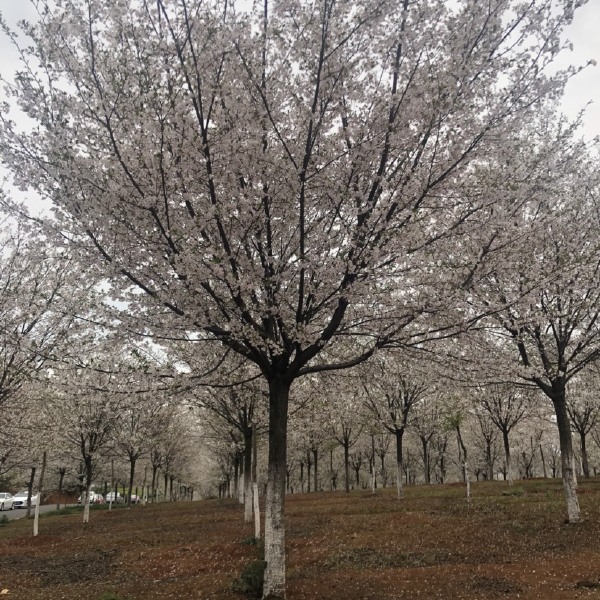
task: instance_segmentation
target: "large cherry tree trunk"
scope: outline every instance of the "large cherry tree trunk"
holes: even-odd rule
[[[288,408],[290,385],[288,381],[280,377],[275,377],[269,384],[269,431],[268,474],[265,504],[265,533],[264,544],[266,567],[264,576],[263,595],[263,600],[273,600],[285,598],[285,543],[284,510],[286,470]]]
[[[575,523],[580,521],[580,509],[576,490],[577,484],[574,469],[574,456],[570,423],[567,410],[564,384],[553,383],[554,392],[552,398],[555,410],[559,435],[561,455],[562,478],[567,510],[567,519],[569,523]]]

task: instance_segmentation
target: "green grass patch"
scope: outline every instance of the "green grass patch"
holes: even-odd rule
[[[255,560],[246,565],[239,576],[234,582],[232,586],[232,590],[237,593],[244,594],[247,598],[258,599],[262,597],[264,576],[264,572],[266,567],[266,562],[263,560]]]

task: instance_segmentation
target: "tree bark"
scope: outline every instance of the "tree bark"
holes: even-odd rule
[[[580,509],[577,496],[576,487],[577,485],[574,470],[574,457],[570,424],[566,404],[564,385],[560,387],[555,383],[555,392],[552,399],[554,404],[560,441],[562,478],[567,510],[567,521],[570,523],[576,523],[580,521]]]
[[[287,426],[290,383],[282,378],[276,377],[269,382],[269,438],[267,487],[265,505],[265,534],[264,543],[266,567],[264,575],[263,594],[263,600],[285,599],[285,537],[284,514],[287,441]]]

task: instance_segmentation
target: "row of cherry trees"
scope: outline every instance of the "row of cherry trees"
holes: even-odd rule
[[[45,493],[56,492],[60,498],[64,491],[64,483],[68,483],[72,494],[74,483],[84,499],[89,499],[91,489],[102,490],[121,488],[126,490],[125,498],[129,502],[138,487],[148,501],[156,501],[159,496],[165,499],[176,499],[182,486],[191,489],[197,485],[197,440],[184,412],[162,393],[155,390],[142,392],[139,374],[122,372],[123,362],[119,371],[107,373],[95,355],[96,364],[59,366],[49,362],[44,376],[24,387],[14,398],[16,404],[3,406],[3,414],[20,416],[18,429],[12,422],[4,423],[2,449],[9,454],[16,453],[19,459],[6,467],[5,476],[18,487],[23,487],[23,480],[31,474],[30,485],[38,485],[33,473],[39,469],[43,454],[47,455]],[[89,502],[85,502],[83,521],[89,521]],[[58,476],[49,483],[48,475],[54,473]]]
[[[159,470],[171,490],[175,480],[199,481],[194,471],[194,432],[161,384],[147,376],[149,362],[157,363],[150,349],[128,342],[111,332],[109,320],[104,319],[105,327],[100,326],[98,311],[104,301],[94,280],[80,281],[86,275],[64,247],[51,249],[35,227],[18,226],[8,219],[1,228],[0,300],[0,475],[5,485],[16,488],[41,485],[42,457],[47,457],[45,490],[61,493],[64,483],[80,481],[79,489],[88,493],[92,484],[118,479],[127,484],[129,497],[134,485],[142,482],[139,471],[148,472],[149,497],[156,498]],[[121,473],[123,463],[128,466],[127,476]],[[89,506],[85,507],[84,521],[89,518]],[[57,478],[48,483],[53,472]]]
[[[411,381],[394,371],[376,381],[377,396],[368,385],[348,388],[353,391],[341,392],[348,381],[336,381],[331,389],[311,390],[312,400],[304,400],[292,416],[286,479],[287,493],[374,487],[395,483],[401,499],[403,483],[441,483],[465,479],[463,452],[459,447],[459,433],[468,451],[468,466],[471,479],[505,479],[511,486],[515,477],[555,477],[561,475],[560,448],[552,405],[533,389],[504,384],[461,388],[451,395],[442,387],[419,377],[413,365]],[[597,377],[595,373],[585,386],[579,381],[568,403],[570,426],[577,439],[576,470],[585,478],[597,472],[600,443],[600,401],[596,396]],[[248,499],[246,486],[242,485],[247,444],[228,421],[224,421],[209,409],[203,420],[215,429],[222,428],[213,450],[219,458],[220,471],[215,475],[223,493]],[[257,414],[259,440],[262,447],[261,416]],[[264,459],[259,472],[259,480],[265,481]],[[593,462],[589,457],[589,440],[593,441]],[[230,397],[222,401],[230,404]]]

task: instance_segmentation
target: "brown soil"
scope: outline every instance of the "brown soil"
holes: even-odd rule
[[[473,504],[467,507],[461,486],[408,487],[405,501],[395,500],[393,489],[379,490],[376,495],[363,491],[294,495],[287,498],[288,600],[394,600],[420,598],[429,599],[532,599],[557,600],[581,598],[600,599],[600,479],[580,483],[579,492],[585,522],[575,525],[565,525],[560,481],[528,481],[509,488],[502,482],[475,484]],[[31,521],[18,520],[0,529],[0,590],[8,589],[4,597],[32,600],[96,600],[104,598],[139,600],[232,600],[244,598],[232,590],[232,584],[245,565],[259,557],[258,547],[247,543],[253,532],[252,525],[243,523],[243,507],[229,499],[106,510],[105,506],[92,510],[90,525],[83,527],[80,514],[50,516],[40,519],[40,536],[31,538]]]

